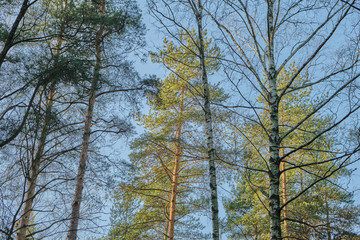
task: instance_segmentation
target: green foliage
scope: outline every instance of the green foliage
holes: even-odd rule
[[[9,33],[9,32],[6,26],[2,23],[0,23],[0,42],[5,42],[7,40]]]
[[[248,123],[242,126],[242,130],[246,135],[246,139],[242,140],[247,144],[243,154],[243,165],[247,167],[241,174],[233,190],[234,198],[226,203],[226,210],[228,214],[228,229],[233,239],[245,239],[249,238],[264,239],[269,239],[268,195],[267,191],[269,184],[266,161],[269,157],[267,132],[270,132],[271,125],[267,117],[269,104],[261,95],[258,102],[263,103],[265,111],[258,113],[262,126],[255,123]],[[295,221],[288,221],[288,232],[283,228],[284,235],[290,238],[313,239],[327,239],[327,230],[331,229],[332,238],[350,236],[343,231],[359,224],[357,215],[348,216],[352,221],[346,221],[346,215],[340,214],[339,209],[359,209],[351,204],[352,197],[339,187],[342,178],[349,174],[345,168],[334,173],[330,178],[317,184],[303,193],[293,201],[286,206],[286,217]],[[337,151],[334,145],[334,141],[329,134],[323,134],[304,149],[300,150],[284,159],[285,168],[291,168],[286,171],[286,183],[282,174],[280,178],[280,197],[283,204],[286,189],[286,201],[296,196],[317,180],[338,167],[340,163],[326,160],[336,157]],[[314,105],[311,99],[311,88],[305,88],[294,91],[290,91],[284,96],[279,104],[279,131],[281,136],[291,129],[302,119],[309,115],[314,109]],[[282,140],[280,154],[282,156],[313,139],[319,132],[332,124],[332,117],[315,114],[310,117],[299,127]],[[280,72],[278,79],[279,93],[297,71],[295,64],[288,69]],[[293,83],[293,89],[304,84],[308,76],[298,76]],[[300,169],[291,167],[303,165]],[[286,184],[285,189],[281,184]],[[284,216],[284,208],[281,216]],[[309,226],[319,226],[313,228]],[[306,224],[298,224],[302,222]]]
[[[172,42],[164,39],[164,48],[157,54],[152,53],[152,61],[164,64],[170,70],[170,74],[163,80],[158,80],[157,85],[158,90],[156,94],[148,95],[148,101],[150,109],[149,113],[138,117],[138,121],[143,125],[147,132],[135,140],[132,144],[132,152],[130,158],[134,167],[134,178],[130,183],[122,185],[116,194],[114,214],[114,226],[109,236],[118,239],[133,239],[137,237],[141,239],[160,239],[167,231],[167,218],[171,193],[171,185],[175,167],[175,161],[179,161],[179,172],[176,214],[176,236],[201,236],[199,230],[203,228],[196,213],[207,206],[207,198],[197,190],[202,188],[202,178],[207,171],[207,167],[204,163],[205,155],[201,144],[204,140],[199,131],[199,127],[203,121],[202,110],[199,102],[202,92],[200,73],[200,66],[197,55],[197,49],[194,29],[188,35],[181,31],[180,36],[183,45],[176,45]],[[218,63],[219,51],[217,47],[212,45],[210,39],[205,39],[210,74],[216,72],[219,67]],[[227,97],[220,88],[213,85],[211,89],[214,99],[223,99]],[[133,212],[130,221],[125,221],[127,215],[120,216],[116,213]],[[122,212],[118,210],[128,206],[127,202],[131,202],[132,206]]]

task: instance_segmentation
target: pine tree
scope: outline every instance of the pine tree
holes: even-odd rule
[[[149,100],[150,112],[139,119],[148,132],[136,140],[132,146],[133,151],[131,158],[135,169],[136,177],[130,184],[122,185],[117,195],[116,207],[122,204],[128,206],[126,199],[130,197],[140,208],[135,210],[135,216],[132,220],[132,228],[119,219],[109,236],[125,239],[128,229],[134,230],[139,228],[148,230],[137,234],[142,240],[150,237],[170,239],[192,231],[195,237],[197,227],[201,227],[197,218],[192,219],[195,212],[204,207],[204,199],[195,188],[201,187],[202,177],[205,173],[204,162],[206,158],[200,142],[201,134],[197,129],[203,123],[200,103],[202,94],[201,71],[199,60],[194,52],[198,51],[193,41],[196,32],[192,29],[190,36],[184,32],[180,32],[180,39],[183,44],[178,46],[172,41],[164,40],[164,47],[159,53],[152,56],[153,61],[164,64],[171,72],[163,81],[158,81],[158,94],[150,96]],[[219,50],[213,46],[210,39],[204,38],[206,55],[214,57],[206,60],[210,74],[218,70],[218,64],[215,57],[219,56]],[[213,97],[219,100],[226,98],[221,90],[213,87],[212,91]],[[190,227],[186,225],[190,218],[192,223]],[[125,194],[123,198],[119,200],[121,194]],[[119,209],[115,209],[115,213],[119,213]]]
[[[104,0],[99,1],[95,1],[90,4],[85,2],[83,5],[87,11],[81,11],[85,15],[77,17],[83,18],[86,24],[82,31],[82,38],[90,37],[93,41],[93,47],[89,47],[94,51],[95,62],[93,68],[93,73],[88,92],[88,101],[84,125],[80,156],[76,180],[69,227],[67,237],[68,240],[76,240],[80,217],[80,209],[83,196],[84,180],[88,158],[91,133],[95,110],[96,98],[107,92],[100,92],[101,86],[109,80],[103,77],[102,73],[108,63],[117,58],[107,58],[105,53],[112,51],[110,42],[120,44],[129,44],[119,55],[133,51],[135,47],[141,47],[142,45],[136,46],[139,35],[141,36],[143,30],[137,5],[131,0],[120,3],[120,7],[113,3],[108,2]],[[110,89],[109,93],[125,91],[124,92],[132,90],[123,87],[124,81]],[[126,71],[130,66],[123,60],[117,70],[121,70]],[[128,130],[123,129],[119,132],[124,132]],[[113,84],[109,81],[110,86]]]

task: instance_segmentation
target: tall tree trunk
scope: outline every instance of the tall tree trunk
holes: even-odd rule
[[[270,146],[270,155],[269,164],[270,168],[269,175],[270,182],[269,191],[269,202],[270,224],[270,240],[282,240],[281,232],[280,197],[279,193],[280,181],[280,159],[279,152],[280,148],[279,125],[279,97],[277,93],[277,74],[274,56],[274,36],[275,32],[273,12],[274,8],[274,0],[267,0],[268,9],[267,10],[267,19],[268,45],[267,56],[269,68],[267,70],[267,77],[270,88],[268,99],[270,107],[270,117],[271,127],[269,140]]]
[[[204,110],[206,125],[207,147],[209,166],[210,185],[211,197],[212,226],[213,230],[212,235],[214,240],[219,240],[220,237],[218,209],[218,203],[217,182],[216,175],[215,156],[215,152],[213,136],[212,117],[210,102],[210,93],[206,67],[205,61],[204,42],[203,35],[202,18],[202,14],[203,8],[201,0],[198,0],[198,8],[196,13],[195,11],[197,22],[198,27],[199,47],[199,56],[202,78],[202,82],[204,90],[203,94],[204,102],[203,110]]]
[[[40,166],[45,146],[46,139],[48,134],[48,128],[51,117],[51,115],[56,87],[56,81],[52,80],[49,90],[46,107],[41,133],[36,152],[35,156],[31,163],[30,171],[28,181],[27,189],[24,206],[23,213],[19,221],[19,231],[17,237],[18,240],[25,240],[29,222],[32,210],[35,193],[39,171]],[[55,50],[55,56],[54,67],[57,68],[58,59],[63,40],[61,38],[58,38]],[[60,34],[64,32],[63,25],[60,30]],[[68,4],[65,2],[65,6]]]
[[[48,133],[48,128],[51,117],[51,113],[52,109],[56,83],[57,82],[53,81],[50,86],[49,90],[47,103],[45,113],[41,130],[41,133],[34,159],[32,159],[30,169],[27,186],[27,193],[26,191],[24,206],[22,215],[19,221],[20,222],[19,227],[19,231],[17,235],[17,240],[25,240],[27,232],[34,201],[38,175],[39,175],[39,171],[44,150],[46,140]]]
[[[179,120],[180,120],[178,128],[176,132],[175,141],[175,154],[174,167],[172,175],[173,179],[172,180],[171,192],[170,209],[169,217],[168,238],[169,240],[173,240],[174,238],[175,223],[176,207],[176,203],[178,184],[179,170],[180,162],[182,151],[180,142],[182,125],[183,124],[182,119],[183,112],[184,110],[184,106],[183,104],[185,88],[183,87],[182,86],[181,92],[180,103]]]
[[[67,237],[68,240],[77,240],[77,235],[78,227],[80,216],[80,209],[82,198],[84,179],[86,169],[86,165],[88,158],[88,150],[90,139],[92,121],[93,115],[96,96],[96,92],[99,79],[100,75],[101,63],[101,46],[102,38],[104,30],[104,25],[102,22],[98,31],[95,38],[96,60],[94,70],[93,78],[91,84],[91,88],[89,93],[89,97],[88,106],[83,134],[83,138],[81,147],[81,151],[79,163],[73,202],[71,215],[70,224]],[[105,9],[105,0],[101,0],[99,6],[101,15],[104,15]]]
[[[279,137],[278,114],[278,106],[276,97],[272,95],[271,100],[271,124],[270,147],[270,167],[269,176],[270,180],[269,193],[269,201],[270,223],[270,240],[281,240],[281,229],[280,206],[280,198],[279,194],[280,178],[280,171],[279,167],[280,163],[279,150],[279,143],[278,145]],[[272,94],[276,95],[276,91],[272,91]]]

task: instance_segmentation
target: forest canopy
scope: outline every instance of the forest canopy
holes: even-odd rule
[[[301,0],[278,1],[272,0],[54,0],[0,0],[0,217],[0,238],[8,240],[49,239],[134,240],[141,239],[249,239],[360,240],[360,203],[358,199],[360,132],[359,118],[360,94],[360,6],[356,1],[338,0],[331,1]]]

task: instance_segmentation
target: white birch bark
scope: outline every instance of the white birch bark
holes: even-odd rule
[[[210,187],[211,195],[211,202],[212,224],[212,234],[213,240],[216,240],[220,239],[219,218],[217,183],[216,175],[215,154],[214,141],[213,136],[212,117],[210,99],[210,93],[208,80],[207,75],[207,71],[205,62],[204,41],[203,37],[202,16],[203,8],[201,0],[198,0],[198,8],[196,14],[197,25],[198,29],[199,47],[199,57],[201,70],[202,82],[204,91],[203,94],[204,104],[203,108],[205,116],[205,126],[207,138],[207,147],[209,166]]]
[[[268,52],[267,50],[268,67],[267,76],[270,88],[269,94],[270,116],[271,125],[269,141],[270,149],[270,155],[269,164],[270,168],[269,175],[270,182],[269,191],[269,203],[270,225],[270,240],[281,240],[281,219],[280,196],[279,192],[280,184],[280,157],[279,152],[280,148],[279,125],[279,100],[277,85],[277,74],[274,56],[274,37],[275,33],[274,22],[274,0],[268,0],[267,3],[268,6],[267,13]]]

